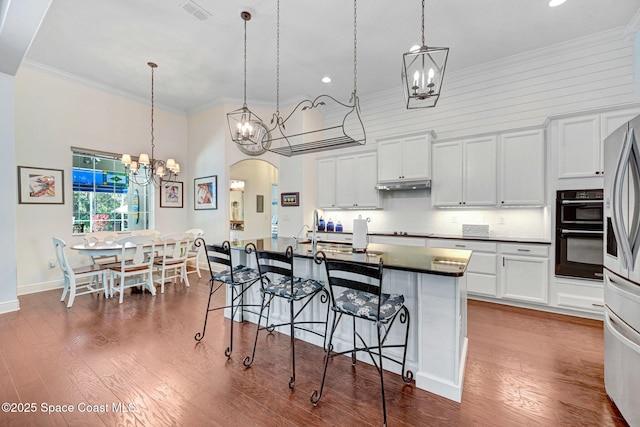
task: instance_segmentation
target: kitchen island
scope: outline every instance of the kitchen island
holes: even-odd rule
[[[330,258],[376,264],[382,259],[384,265],[383,292],[403,294],[411,318],[406,366],[413,372],[417,387],[455,401],[461,401],[467,347],[466,326],[467,322],[466,287],[465,271],[471,256],[471,251],[450,249],[426,248],[381,244],[369,244],[366,253],[353,253],[348,245],[331,242],[318,242],[315,250],[321,250]],[[234,265],[238,263],[255,267],[255,259],[243,250],[248,243],[253,243],[258,250],[285,251],[288,246],[294,247],[294,275],[301,277],[310,277],[327,283],[325,267],[314,262],[314,245],[309,242],[297,242],[293,239],[283,238],[267,238],[232,242]],[[351,347],[351,328],[349,322],[341,324],[334,337],[334,346],[337,352]],[[286,321],[288,310],[285,302],[275,301],[272,305],[272,317]],[[304,310],[305,319],[320,318],[323,310],[318,300]],[[245,303],[260,303],[259,289],[256,285],[248,294]],[[301,333],[295,337],[323,346],[320,338],[309,333]],[[243,316],[235,319],[257,322],[257,315],[245,312]],[[399,368],[388,363],[383,367],[400,375]],[[370,326],[368,321],[358,327],[370,327],[369,335],[373,339],[376,330]],[[401,336],[403,328],[393,328],[389,339],[395,338],[394,332]],[[358,355],[359,360],[370,363],[368,355]],[[280,332],[287,334],[285,327]],[[389,349],[391,355],[394,349]]]

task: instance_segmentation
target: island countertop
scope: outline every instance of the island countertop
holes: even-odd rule
[[[349,245],[335,242],[319,242],[315,250],[324,252],[328,258],[376,264],[382,259],[385,268],[422,273],[457,277],[464,275],[472,253],[468,250],[416,247],[386,244],[368,244],[366,253],[353,253]],[[294,256],[308,258],[314,258],[313,245],[308,241],[296,243],[294,238],[268,238],[233,241],[230,246],[235,249],[244,249],[247,244],[251,243],[255,245],[258,250],[285,252],[287,247],[291,246],[294,251]]]

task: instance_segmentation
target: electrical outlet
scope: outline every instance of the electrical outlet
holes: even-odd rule
[[[56,266],[56,259],[54,258],[50,258],[49,261],[49,268],[55,268]]]
[[[505,225],[506,223],[505,218],[504,216],[500,216],[498,220],[498,224],[501,225]]]
[[[453,215],[451,219],[451,222],[454,223],[458,223],[458,219],[457,216]]]

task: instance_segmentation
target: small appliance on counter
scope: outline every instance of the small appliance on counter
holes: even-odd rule
[[[368,224],[369,218],[363,220],[361,215],[359,215],[358,218],[353,220],[353,233],[352,248],[353,252],[366,252],[368,241],[367,237],[368,231]]]

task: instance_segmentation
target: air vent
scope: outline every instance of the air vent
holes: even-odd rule
[[[198,20],[203,21],[209,18],[212,14],[193,1],[188,1],[180,6],[181,8],[198,19]]]

